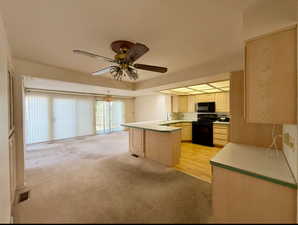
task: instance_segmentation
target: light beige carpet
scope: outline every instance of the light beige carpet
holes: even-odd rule
[[[27,168],[26,173],[27,184],[32,191],[30,200],[19,204],[14,209],[16,223],[206,223],[210,214],[210,184],[184,174],[171,168],[167,168],[157,163],[145,159],[132,157],[128,153],[128,136],[126,132],[107,135],[101,135],[73,140],[52,144],[43,144],[30,146],[26,155]]]

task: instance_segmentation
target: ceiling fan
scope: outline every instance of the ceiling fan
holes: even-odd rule
[[[145,70],[155,72],[163,73],[167,72],[167,68],[163,67],[135,63],[136,59],[137,60],[147,52],[150,50],[146,45],[139,43],[133,43],[128,41],[121,40],[115,41],[111,43],[111,48],[116,54],[114,59],[89,52],[82,50],[73,50],[73,53],[80,54],[91,57],[96,58],[102,59],[112,64],[108,67],[104,68],[92,73],[92,75],[101,75],[105,73],[110,72],[115,79],[120,80],[127,76],[129,78],[134,80],[138,79],[137,69]]]

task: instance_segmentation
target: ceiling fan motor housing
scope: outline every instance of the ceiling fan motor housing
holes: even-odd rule
[[[117,40],[119,41],[115,41],[111,43],[111,47],[113,51],[117,53],[117,54],[124,53],[125,50],[125,53],[127,53],[127,51],[135,45],[135,44],[129,41],[121,40]]]

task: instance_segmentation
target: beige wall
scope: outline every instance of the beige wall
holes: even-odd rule
[[[25,97],[24,89],[23,78],[19,76],[15,76],[14,81],[14,111],[15,127],[16,149],[17,149],[16,154],[16,186],[17,190],[21,190],[24,186],[24,154],[25,144],[24,131],[25,133],[24,126],[25,126],[24,121],[24,95]]]
[[[134,122],[135,120],[135,99],[133,98],[129,98],[131,99],[124,99],[120,100],[123,101],[125,106],[125,123]]]
[[[0,223],[6,223],[10,222],[11,209],[10,208],[11,203],[10,200],[10,191],[9,154],[8,135],[9,131],[8,116],[8,72],[9,50],[8,42],[2,19],[0,18],[0,71],[0,104],[1,108],[0,113],[0,141],[1,145],[0,150]]]
[[[284,27],[297,22],[297,17],[298,11],[297,13],[298,0],[284,0],[280,1],[272,0],[266,0],[264,1],[255,1],[255,3],[251,5],[244,11],[243,16],[243,39],[247,39],[252,38],[261,34],[265,34]]]
[[[135,119],[137,122],[140,121],[145,121],[162,120],[166,120],[166,114],[171,111],[171,107],[170,102],[171,102],[170,97],[169,95],[159,94],[154,94],[156,95],[139,96],[135,98]]]
[[[62,68],[57,67],[39,63],[17,58],[14,58],[13,61],[17,75],[21,75],[34,77],[53,80],[58,80],[68,82],[81,83],[79,84],[97,85],[102,87],[119,88],[117,89],[134,90],[134,84],[130,82],[119,81],[98,76],[92,76],[91,74],[79,72]]]

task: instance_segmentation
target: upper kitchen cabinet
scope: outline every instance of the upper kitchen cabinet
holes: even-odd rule
[[[208,94],[203,94],[197,95],[196,102],[214,102],[215,100],[215,95],[212,93]]]
[[[247,41],[245,47],[245,118],[247,122],[254,123],[267,123],[274,124],[297,123],[297,26],[292,27]]]
[[[214,94],[216,105],[216,112],[226,112],[226,113],[230,111],[229,94],[229,92],[219,92],[221,93],[216,93]]]
[[[192,95],[188,96],[188,112],[195,112],[196,97],[196,95]]]
[[[172,112],[188,112],[188,96],[172,96]]]

